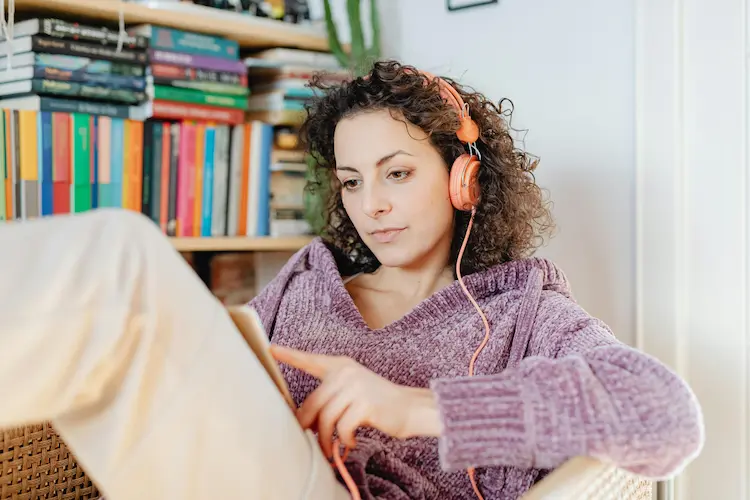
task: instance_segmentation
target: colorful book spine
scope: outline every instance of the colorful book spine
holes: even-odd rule
[[[19,191],[21,220],[27,220],[39,217],[39,178],[38,163],[39,159],[37,141],[38,137],[37,132],[38,128],[37,115],[35,111],[24,111],[18,111],[18,136],[20,148],[19,162],[20,168]]]
[[[154,62],[201,69],[241,74],[247,71],[245,64],[241,61],[216,57],[193,55],[185,53],[166,51],[151,48],[148,52],[149,59]]]
[[[153,118],[166,120],[185,120],[194,121],[215,122],[229,124],[238,124],[244,121],[245,117],[244,110],[219,107],[159,100],[155,100],[151,103],[151,115]]]
[[[185,80],[181,80],[169,78],[152,78],[153,84],[157,86],[192,90],[216,94],[220,94],[234,96],[247,97],[250,92],[249,88],[244,86],[220,83]]]
[[[125,129],[124,120],[120,119],[111,119],[111,136],[110,159],[111,178],[110,182],[111,202],[113,207],[119,208],[123,208],[123,188]]]
[[[42,35],[34,35],[28,38],[16,38],[13,42],[14,48],[23,47],[25,52],[69,55],[120,62],[142,65],[148,64],[148,55],[145,51],[124,48],[118,51],[116,47],[92,43],[81,42],[74,40],[65,40],[52,38]],[[0,43],[0,53],[7,54],[9,49],[7,41]]]
[[[150,38],[150,46],[156,49],[200,55],[232,59],[239,59],[239,44],[235,41],[213,36],[179,30],[165,27],[150,25],[144,25],[128,30],[134,34],[141,34]]]
[[[179,154],[180,150],[181,126],[179,123],[172,123],[170,127],[171,142],[169,163],[170,161],[169,169],[167,223],[166,234],[169,236],[177,236],[177,199],[179,176]]]
[[[71,117],[71,136],[72,140],[71,157],[71,212],[76,213],[87,211],[91,209],[90,174],[90,124],[89,115],[74,113]]]
[[[91,184],[90,188],[91,196],[91,207],[94,209],[99,207],[98,188],[98,172],[99,150],[98,144],[99,138],[98,132],[99,122],[99,117],[95,115],[91,115],[90,118],[90,159],[90,166]]]
[[[193,232],[194,190],[193,188],[195,181],[195,165],[194,161],[195,149],[195,128],[192,123],[186,122],[181,125],[180,134],[178,169],[177,210],[177,236],[192,236]]]
[[[0,121],[0,222],[8,220],[6,213],[6,180],[7,176],[6,169],[6,153],[5,149],[6,145],[5,136],[5,123],[4,114],[0,113],[1,118]]]
[[[205,237],[212,235],[212,219],[214,179],[215,141],[216,131],[214,127],[207,127],[205,132],[204,155],[204,170],[203,179],[202,202],[201,235]]]
[[[168,233],[169,206],[171,155],[172,141],[171,128],[168,122],[162,123],[162,144],[161,167],[159,184],[160,188],[160,202],[158,223],[163,233]]]
[[[208,93],[196,90],[185,89],[156,85],[150,89],[154,99],[169,101],[176,101],[211,106],[230,107],[245,110],[248,106],[248,100],[244,97],[231,96]]]
[[[56,38],[79,40],[106,45],[117,46],[121,41],[123,48],[134,49],[144,49],[148,47],[148,39],[138,35],[122,34],[117,30],[111,30],[105,27],[96,27],[89,25],[85,25],[53,18],[39,18],[27,22],[33,22],[38,25],[36,32]],[[22,22],[15,26],[17,31],[22,28]]]
[[[53,131],[53,212],[57,214],[70,213],[70,202],[71,198],[70,185],[70,169],[72,143],[71,132],[71,124],[70,115],[63,113],[52,113]]]
[[[41,212],[42,216],[52,215],[54,211],[53,189],[54,185],[53,164],[53,115],[48,112],[40,112],[39,117],[40,129],[39,133],[40,141],[40,153],[39,157]]]
[[[248,79],[246,71],[239,73],[205,70],[205,69],[152,62],[150,66],[150,72],[154,79],[160,78],[167,79],[182,80],[198,82],[209,82],[247,87],[248,85]]]
[[[201,236],[202,214],[202,205],[203,179],[203,174],[205,166],[205,154],[204,150],[205,142],[205,132],[206,126],[203,124],[197,124],[196,128],[195,143],[195,173],[193,223],[193,236],[197,237]]]
[[[229,163],[230,131],[228,126],[217,126],[216,131],[214,158],[213,193],[213,202],[211,226],[211,236],[226,236],[227,226],[228,189],[229,187]]]

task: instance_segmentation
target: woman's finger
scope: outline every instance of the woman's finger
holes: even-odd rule
[[[330,380],[324,380],[315,390],[311,392],[298,408],[296,415],[300,426],[304,429],[310,428],[317,419],[319,413],[339,391],[338,383],[335,378]]]
[[[336,425],[336,428],[339,438],[344,445],[350,448],[356,447],[356,431],[362,424],[365,416],[362,410],[362,406],[355,403],[349,406],[339,419]]]
[[[321,447],[326,457],[332,457],[333,434],[336,424],[340,417],[345,411],[351,403],[351,400],[340,393],[337,393],[320,412],[318,416],[318,436]]]
[[[299,369],[319,379],[323,378],[334,368],[339,365],[336,357],[316,354],[283,347],[276,345],[271,345],[271,355],[278,361],[284,363]]]

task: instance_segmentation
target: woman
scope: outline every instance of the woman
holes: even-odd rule
[[[552,223],[532,174],[535,164],[515,148],[500,110],[482,96],[395,62],[380,62],[364,77],[327,89],[311,108],[302,133],[322,172],[331,178],[325,235],[296,254],[273,281],[251,304],[259,311],[298,407],[301,427],[315,430],[325,455],[337,458],[340,451],[335,435],[348,450],[342,478],[352,479],[363,498],[517,498],[550,470],[573,456],[591,455],[647,477],[664,478],[679,472],[700,450],[704,436],[699,406],[687,385],[660,362],[617,341],[608,328],[576,304],[561,269],[548,260],[528,257]],[[463,181],[468,204],[457,203],[451,185],[451,169],[464,169],[467,151],[479,158],[476,194]],[[472,225],[463,253],[461,244]]]
[[[50,420],[108,500],[177,498],[340,499],[349,496],[323,455],[334,456],[343,481],[361,498],[516,498],[549,470],[575,455],[591,455],[655,479],[671,476],[698,454],[704,438],[700,409],[686,384],[659,362],[618,342],[605,326],[574,304],[565,277],[550,261],[524,257],[536,243],[536,228],[548,228],[548,216],[524,155],[515,150],[498,111],[478,94],[469,94],[456,85],[476,127],[446,86],[395,63],[381,63],[365,78],[332,89],[316,104],[306,125],[306,139],[334,178],[326,241],[318,239],[296,254],[253,302],[270,336],[300,410],[293,414],[223,308],[149,219],[123,210],[106,210],[0,225],[0,429]],[[477,193],[468,174],[449,190],[448,166],[465,151],[459,135],[480,158]],[[464,156],[455,173],[473,169]],[[461,246],[473,215],[476,225]]]

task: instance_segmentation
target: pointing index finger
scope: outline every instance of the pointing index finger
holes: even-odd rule
[[[331,366],[331,360],[326,356],[305,352],[276,345],[271,345],[271,355],[278,361],[284,363],[299,369],[317,378],[321,379],[328,373]]]

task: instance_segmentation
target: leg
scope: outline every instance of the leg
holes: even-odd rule
[[[196,499],[223,498],[288,499],[344,498],[348,496],[309,434],[305,434],[233,324],[228,314],[150,221],[138,214],[117,210],[102,210],[81,215],[65,216],[0,226],[0,428],[50,420],[109,500],[164,498]]]

